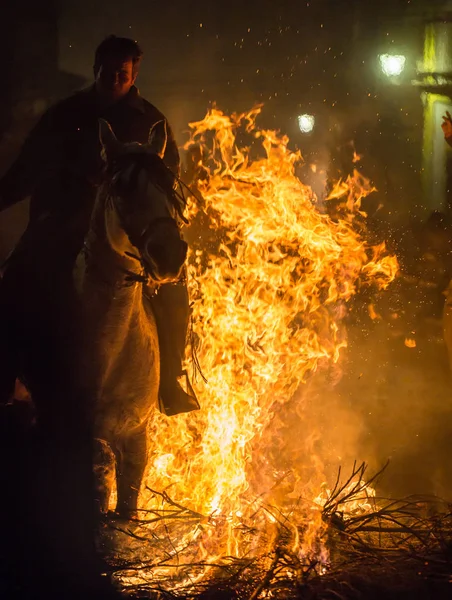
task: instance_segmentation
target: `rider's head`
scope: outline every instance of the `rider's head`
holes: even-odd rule
[[[136,41],[126,38],[118,37],[111,35],[102,41],[96,50],[94,65],[94,73],[96,90],[103,99],[110,102],[114,102],[120,99],[126,95],[134,83],[138,73],[140,63],[143,53]]]

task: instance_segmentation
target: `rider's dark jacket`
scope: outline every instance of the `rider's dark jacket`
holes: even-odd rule
[[[30,226],[46,214],[58,218],[79,221],[82,229],[87,228],[103,166],[101,155],[98,119],[103,118],[109,122],[118,139],[122,142],[147,142],[150,128],[165,117],[157,108],[142,98],[135,85],[123,99],[108,108],[101,108],[97,100],[95,85],[77,92],[53,106],[43,115],[26,140],[18,157],[7,172],[0,180],[0,211],[30,196]],[[177,147],[171,128],[167,125],[168,139],[164,160],[169,168],[178,176],[180,161]]]

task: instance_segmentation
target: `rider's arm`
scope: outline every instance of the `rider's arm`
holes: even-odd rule
[[[167,143],[165,153],[163,159],[168,168],[178,177],[180,176],[180,157],[176,141],[173,133],[171,128],[166,121],[167,129]]]
[[[51,107],[39,120],[26,139],[17,158],[6,173],[0,180],[0,212],[27,198],[34,190],[39,183],[55,165],[58,155],[58,127],[56,126],[55,111]]]

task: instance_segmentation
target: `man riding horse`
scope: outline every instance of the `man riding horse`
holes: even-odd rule
[[[93,67],[95,80],[91,86],[59,102],[45,113],[27,138],[17,159],[0,181],[0,212],[30,196],[29,224],[19,243],[5,265],[6,270],[21,262],[23,255],[33,249],[35,227],[44,219],[50,216],[65,233],[65,247],[59,249],[70,264],[78,254],[86,234],[103,169],[99,136],[99,118],[107,121],[120,142],[147,142],[150,129],[158,122],[165,119],[164,115],[140,95],[135,85],[143,52],[134,40],[112,36],[104,40],[97,48]],[[181,374],[189,316],[189,304],[186,283],[182,280],[176,284],[164,284],[151,300],[158,328],[161,359],[160,404],[164,412],[169,415],[198,408],[196,399],[186,393],[177,381]],[[180,168],[179,152],[172,132],[167,123],[168,140],[163,160],[177,178]]]
[[[141,97],[134,84],[143,52],[133,40],[109,36],[95,51],[94,84],[49,108],[27,138],[18,158],[0,181],[0,211],[30,197],[29,226],[5,264],[0,285],[0,404],[9,400],[18,376],[29,386],[37,411],[38,428],[27,442],[20,472],[3,487],[2,508],[15,511],[5,542],[0,545],[12,566],[12,584],[19,580],[38,597],[55,598],[86,598],[85,588],[103,590],[104,582],[95,544],[98,516],[94,495],[93,463],[97,458],[93,438],[116,443],[119,508],[124,516],[133,516],[146,456],[144,428],[151,409],[157,405],[169,415],[199,408],[196,400],[179,386],[189,314],[188,294],[185,280],[180,278],[186,253],[173,210],[178,197],[173,187],[179,172],[179,156],[174,137],[161,112]],[[136,327],[131,327],[119,308],[135,298]],[[126,273],[136,278],[120,287],[106,284],[105,279],[125,276],[120,266],[127,263]],[[126,242],[133,239],[131,256],[120,256],[115,250]],[[174,277],[157,277],[166,263]],[[89,234],[99,234],[99,223],[104,223],[104,239]],[[80,291],[73,289],[78,264]],[[146,283],[151,272],[155,275],[153,288]],[[93,417],[105,408],[106,420]],[[116,352],[109,352],[113,335]],[[99,137],[100,122],[107,134]],[[100,305],[99,297],[109,303]]]

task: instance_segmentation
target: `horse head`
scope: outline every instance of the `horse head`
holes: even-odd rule
[[[162,120],[152,127],[146,144],[119,142],[109,124],[105,120],[100,120],[100,138],[102,146],[102,155],[106,165],[105,174],[106,195],[105,212],[106,233],[112,248],[120,255],[137,257],[147,275],[155,282],[162,283],[178,280],[187,255],[187,245],[181,236],[179,223],[183,218],[183,203],[174,191],[175,177],[162,161],[167,142],[166,122]]]

